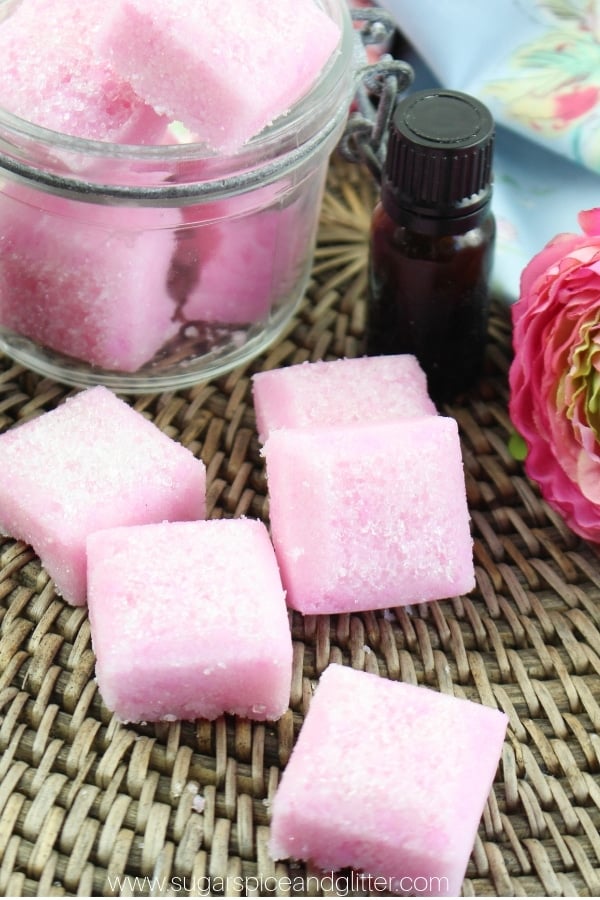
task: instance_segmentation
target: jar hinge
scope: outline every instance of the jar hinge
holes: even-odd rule
[[[338,148],[342,156],[350,162],[366,165],[375,179],[380,182],[391,116],[398,96],[407,90],[414,80],[414,72],[411,65],[405,61],[396,59],[387,52],[375,63],[365,65],[358,71],[358,86],[355,97],[356,108],[350,115]],[[364,47],[382,43],[392,37],[396,27],[393,19],[384,9],[353,9],[351,13],[354,23],[363,23],[357,31]]]

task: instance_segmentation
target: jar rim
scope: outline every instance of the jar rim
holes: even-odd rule
[[[56,192],[105,193],[117,202],[121,195],[142,201],[156,195],[164,200],[183,199],[190,194],[212,194],[216,188],[221,196],[252,186],[254,181],[263,184],[280,176],[319,147],[338,126],[341,118],[346,116],[355,85],[354,57],[356,37],[346,0],[320,0],[321,7],[332,16],[341,29],[339,44],[311,89],[287,111],[233,154],[226,156],[212,150],[204,143],[194,142],[153,145],[123,144],[77,137],[37,125],[0,107],[0,170],[5,169],[20,179],[33,180]],[[180,183],[145,185],[137,189],[118,180],[100,184],[90,177],[90,171],[97,162],[106,164],[109,160],[122,167],[138,164],[152,170],[153,166],[190,166],[189,175]],[[202,178],[195,162],[203,164]],[[70,166],[69,159],[77,161]]]

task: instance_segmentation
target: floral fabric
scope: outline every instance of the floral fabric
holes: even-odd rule
[[[380,5],[393,14],[401,31],[416,49],[417,87],[439,84],[473,94],[487,104],[498,123],[494,197],[499,236],[495,274],[496,290],[510,302],[518,298],[521,271],[557,232],[578,230],[578,210],[597,202],[600,195],[600,5],[594,0],[393,0],[380,0]]]

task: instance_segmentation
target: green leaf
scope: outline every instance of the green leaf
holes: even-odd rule
[[[520,462],[524,461],[526,459],[528,451],[526,443],[520,434],[519,435],[515,430],[511,435],[508,442],[508,448],[509,452],[514,459]]]

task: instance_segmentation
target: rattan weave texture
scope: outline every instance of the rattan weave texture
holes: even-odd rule
[[[543,501],[507,449],[511,428],[507,412],[510,331],[508,311],[498,306],[492,316],[486,372],[481,384],[463,403],[447,408],[460,424],[475,546],[477,588],[468,596],[406,610],[325,617],[291,616],[295,650],[291,708],[275,726],[236,720],[130,727],[117,724],[103,706],[94,681],[94,660],[86,611],[65,605],[29,547],[4,538],[0,545],[0,892],[3,896],[49,895],[158,895],[217,894],[228,875],[227,894],[286,894],[291,876],[296,890],[327,893],[301,864],[272,864],[267,853],[269,803],[309,703],[315,679],[331,660],[501,707],[511,719],[503,756],[468,868],[463,894],[479,896],[592,896],[600,894],[600,560],[598,550],[575,537]],[[336,162],[331,169],[313,275],[304,306],[269,353],[218,381],[173,394],[128,398],[164,431],[203,458],[208,468],[210,516],[268,516],[265,479],[250,396],[250,375],[258,369],[361,352],[365,312],[366,233],[374,191],[368,177],[357,168]],[[70,391],[0,358],[0,429],[4,430],[58,404]]]

